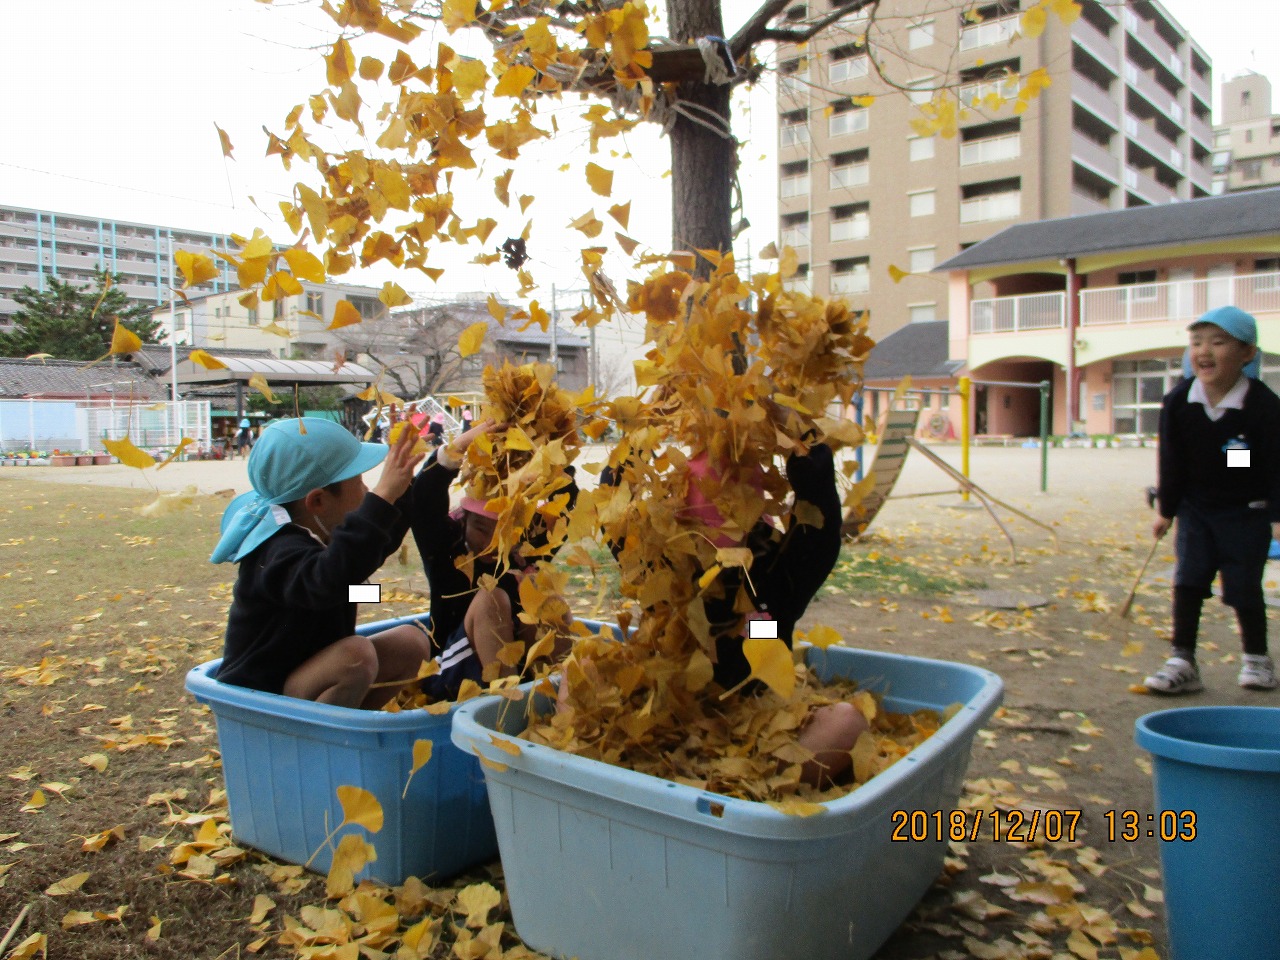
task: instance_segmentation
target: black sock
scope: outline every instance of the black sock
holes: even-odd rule
[[[1237,608],[1236,612],[1244,650],[1245,654],[1256,655],[1266,655],[1268,647],[1267,640],[1267,622],[1266,607],[1263,605],[1255,607]]]
[[[1196,588],[1174,586],[1173,594],[1173,631],[1172,640],[1173,654],[1194,663],[1197,637],[1203,599],[1203,592]]]

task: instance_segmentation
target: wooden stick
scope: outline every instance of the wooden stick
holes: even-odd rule
[[[1118,614],[1121,619],[1125,619],[1128,615],[1135,598],[1136,592],[1161,540],[1157,537],[1153,542],[1149,551],[1136,576],[1126,599]]]
[[[0,955],[3,955],[10,942],[13,938],[22,924],[31,908],[31,904],[26,904],[8,930],[2,941],[0,939]]]

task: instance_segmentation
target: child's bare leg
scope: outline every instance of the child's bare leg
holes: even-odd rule
[[[504,590],[495,589],[490,591],[479,590],[469,606],[464,618],[464,630],[480,661],[482,668],[495,661],[501,648],[514,640],[511,600]],[[510,675],[514,670],[503,663],[500,675]]]
[[[359,707],[367,694],[378,673],[378,652],[368,637],[351,635],[330,645],[306,661],[291,673],[284,684],[283,693],[287,696],[340,706]]]
[[[815,787],[828,786],[844,774],[851,764],[851,751],[862,732],[868,729],[867,721],[861,712],[850,703],[840,702],[817,708],[811,712],[797,739],[798,744],[813,752],[815,756],[801,766],[801,781]]]
[[[423,631],[411,625],[403,625],[372,635],[369,639],[375,648],[377,659],[376,687],[368,691],[360,705],[365,709],[378,709],[394,698],[406,684],[414,680],[423,661],[431,658],[430,640]],[[400,686],[393,685],[397,681],[404,681]]]

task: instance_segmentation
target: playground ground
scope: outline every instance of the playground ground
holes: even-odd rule
[[[1076,823],[1074,842],[1015,842],[983,836],[953,848],[946,874],[878,955],[879,960],[1166,957],[1157,840],[1108,838],[1106,811],[1153,812],[1149,758],[1132,743],[1135,719],[1170,703],[1128,690],[1164,657],[1171,544],[1161,546],[1129,620],[1115,615],[1148,548],[1152,515],[1140,494],[1156,472],[1154,449],[1050,450],[1048,493],[1039,493],[1039,451],[1016,448],[973,449],[971,477],[991,494],[1055,528],[1060,542],[1003,509],[997,511],[1017,541],[1017,563],[988,513],[963,505],[950,479],[918,455],[910,454],[894,494],[862,542],[845,547],[839,568],[802,623],[832,625],[854,646],[983,665],[1005,679],[1005,707],[974,743],[965,802],[976,809],[1059,811]],[[196,487],[196,498],[179,513],[144,519],[132,511],[155,497],[142,473],[121,466],[1,468],[0,671],[0,937],[25,906],[31,909],[15,942],[36,931],[48,934],[51,956],[232,957],[262,939],[258,957],[296,956],[276,939],[290,915],[323,900],[322,882],[305,886],[255,856],[193,877],[168,863],[220,782],[211,721],[181,689],[187,667],[217,654],[233,569],[205,563],[227,496],[248,489],[244,461],[175,463],[149,479],[165,492]],[[1240,651],[1233,623],[1219,604],[1209,603],[1202,628],[1204,691],[1179,704],[1280,703],[1276,695],[1247,693],[1234,685]],[[419,609],[425,584],[418,567],[389,564],[380,575],[391,601],[368,614],[369,620]],[[1033,609],[999,609],[979,602],[980,588],[1047,604]],[[86,872],[90,876],[71,894],[49,894],[50,884]],[[274,905],[252,925],[257,895],[269,896]],[[944,460],[959,465],[958,447],[939,446]],[[100,853],[81,849],[106,833]]]

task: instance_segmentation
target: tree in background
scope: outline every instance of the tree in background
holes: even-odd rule
[[[26,286],[13,296],[21,308],[13,317],[14,330],[0,334],[0,356],[21,357],[44,353],[57,359],[90,361],[102,356],[110,349],[116,320],[146,343],[159,343],[163,328],[152,316],[149,306],[132,303],[120,287],[122,277],[99,270],[92,285],[77,285],[49,276],[44,292]]]

